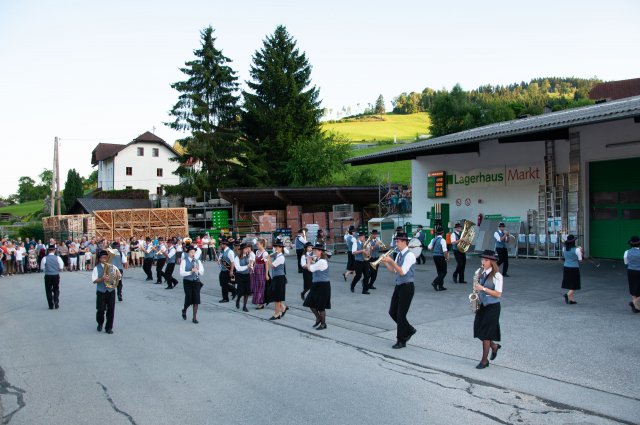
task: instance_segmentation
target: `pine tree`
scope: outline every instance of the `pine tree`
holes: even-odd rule
[[[295,152],[300,150],[300,143],[315,141],[321,136],[320,121],[322,114],[319,98],[319,90],[311,84],[311,67],[304,53],[299,51],[294,40],[288,33],[284,26],[278,26],[273,34],[265,39],[262,48],[254,54],[250,74],[252,80],[246,83],[252,92],[243,91],[244,102],[243,127],[245,134],[253,149],[251,160],[254,176],[262,170],[267,170],[260,184],[270,186],[283,186],[292,182],[291,171],[292,162],[296,161]]]
[[[386,110],[384,98],[383,97],[381,93],[376,100],[375,109],[375,113],[378,114],[385,114]]]
[[[77,198],[82,197],[83,193],[83,181],[81,177],[78,172],[74,169],[70,169],[68,172],[67,177],[64,188],[63,195],[63,199],[66,211],[68,211],[71,207]]]
[[[188,78],[184,81],[174,83],[170,86],[180,93],[178,101],[169,113],[175,120],[166,124],[173,129],[190,133],[187,137],[177,140],[185,152],[179,159],[182,165],[178,167],[177,173],[187,181],[176,190],[167,189],[167,193],[180,192],[186,195],[199,195],[205,191],[213,192],[222,187],[233,186],[243,183],[237,179],[242,175],[243,145],[239,123],[240,115],[237,74],[228,64],[232,61],[215,47],[214,29],[210,26],[201,31],[200,47],[194,53],[196,59],[186,62],[184,67],[180,69]],[[191,166],[199,160],[201,167],[198,171]]]

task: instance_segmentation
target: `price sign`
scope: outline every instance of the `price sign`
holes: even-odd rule
[[[429,172],[427,185],[428,191],[428,198],[446,198],[446,171],[439,171],[437,172]]]

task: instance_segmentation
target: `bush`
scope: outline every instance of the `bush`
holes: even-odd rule
[[[30,224],[23,226],[18,229],[18,234],[23,240],[28,237],[35,240],[44,240],[44,232],[43,228],[42,223],[35,222]]]

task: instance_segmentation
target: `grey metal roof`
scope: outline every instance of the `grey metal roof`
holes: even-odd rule
[[[551,139],[560,134],[559,130],[566,130],[572,127],[636,117],[640,117],[640,96],[628,98],[584,107],[566,110],[493,124],[401,146],[372,154],[354,157],[344,161],[355,165],[370,164],[402,160],[413,159],[420,156],[438,154],[477,151],[479,142],[496,139],[504,139],[530,135],[529,140],[542,140]],[[537,139],[532,137],[539,134],[541,138]]]
[[[147,199],[107,199],[85,198],[77,198],[68,213],[71,214],[89,214],[97,210],[110,210],[133,209],[151,208],[151,202]]]

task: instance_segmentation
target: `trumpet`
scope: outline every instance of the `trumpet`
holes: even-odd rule
[[[376,261],[372,262],[369,263],[369,264],[373,269],[377,269],[377,268],[379,265],[384,259],[385,258],[392,254],[396,250],[389,250],[380,256]]]

